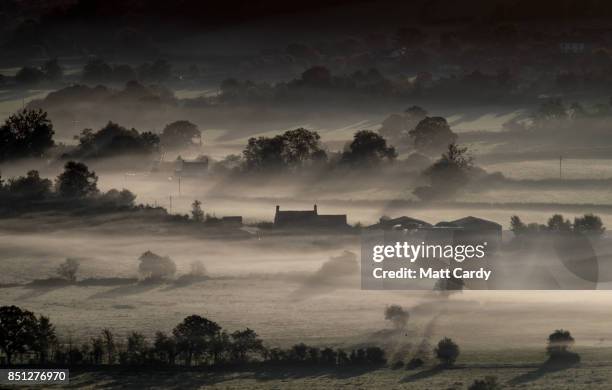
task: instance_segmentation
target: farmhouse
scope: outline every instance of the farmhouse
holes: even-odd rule
[[[278,228],[344,228],[348,227],[346,214],[332,215],[324,215],[318,214],[317,205],[315,204],[312,210],[296,211],[291,210],[287,211],[281,211],[280,206],[276,205],[276,211],[274,221],[274,226]]]

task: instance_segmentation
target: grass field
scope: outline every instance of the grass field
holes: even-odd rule
[[[314,368],[294,369],[266,369],[222,372],[188,371],[138,371],[111,369],[102,369],[98,371],[71,372],[71,384],[68,388],[92,388],[203,389],[331,389],[415,389],[419,390],[434,389],[466,389],[476,379],[482,379],[488,376],[494,376],[503,388],[530,389],[609,389],[612,378],[612,366],[610,362],[590,361],[571,368],[559,369],[544,369],[536,363],[494,364],[485,365],[465,363],[459,364],[456,368],[443,370],[432,367],[415,370],[392,370],[387,368],[371,371],[349,370],[327,370]]]

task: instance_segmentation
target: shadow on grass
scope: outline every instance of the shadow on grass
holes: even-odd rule
[[[268,381],[308,378],[327,377],[335,379],[344,379],[362,375],[377,368],[362,368],[358,367],[336,368],[312,367],[291,367],[274,365],[269,367],[249,368],[230,370],[219,370],[195,367],[190,369],[184,368],[152,368],[148,369],[140,368],[133,369],[125,368],[115,368],[77,369],[71,370],[70,384],[64,388],[80,388],[90,386],[96,386],[102,388],[125,389],[159,388],[170,389],[200,389],[206,386],[237,380],[245,380]]]
[[[548,374],[561,371],[575,367],[579,361],[563,361],[553,362],[547,361],[538,368],[537,369],[518,376],[512,379],[507,383],[513,386],[519,385],[538,380],[539,379]]]
[[[144,293],[155,289],[159,287],[165,283],[162,282],[140,282],[135,284],[123,285],[113,289],[95,294],[89,297],[88,299],[118,298],[119,297],[133,295]]]
[[[440,373],[446,369],[441,366],[436,366],[418,372],[405,377],[399,382],[404,383],[408,383],[417,381],[429,378],[434,376]]]
[[[45,279],[37,279],[29,283],[22,286],[29,291],[17,298],[19,300],[24,300],[33,299],[44,295],[58,289],[64,288],[70,286],[74,285],[76,284],[65,279],[59,278],[49,278]]]
[[[202,275],[197,275],[187,274],[179,277],[175,280],[168,286],[161,291],[169,291],[181,288],[185,288],[190,286],[194,284],[205,282],[211,279],[210,277]]]

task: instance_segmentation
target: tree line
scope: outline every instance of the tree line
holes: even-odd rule
[[[2,306],[0,312],[0,347],[7,365],[19,363],[37,365],[51,364],[72,366],[79,365],[90,365],[183,366],[211,366],[244,364],[251,362],[263,362],[283,364],[314,365],[333,367],[366,365],[375,367],[384,365],[386,361],[384,350],[375,346],[344,351],[343,349],[321,348],[300,343],[288,348],[267,348],[254,330],[248,328],[229,332],[213,321],[198,315],[191,315],[185,318],[168,333],[157,331],[152,340],[136,330],[123,339],[107,328],[85,342],[78,343],[70,337],[61,344],[55,327],[45,315],[37,317],[31,312],[15,306]]]
[[[87,202],[91,205],[96,205],[115,208],[125,208],[133,207],[136,196],[128,190],[120,190],[112,189],[103,193],[97,187],[98,176],[83,163],[73,161],[69,161],[65,164],[63,172],[59,174],[53,183],[50,179],[40,177],[39,171],[31,170],[24,176],[10,178],[5,181],[0,175],[0,199],[2,203],[11,206],[11,211],[26,207],[30,208],[36,205],[42,206],[52,203],[70,206],[76,205],[75,201]]]
[[[71,337],[60,343],[55,327],[47,316],[40,316],[16,306],[1,306],[0,311],[0,348],[6,364],[53,365],[73,366],[84,365],[166,366],[207,367],[253,363],[299,366],[315,366],[331,368],[353,367],[378,368],[388,364],[383,348],[372,346],[350,349],[310,346],[303,343],[296,344],[289,348],[267,347],[255,331],[249,328],[229,332],[213,321],[195,314],[186,317],[168,333],[159,331],[150,339],[140,332],[132,331],[123,339],[106,327],[99,334],[79,343]],[[549,359],[546,363],[563,364],[573,364],[580,361],[580,357],[570,349],[575,341],[569,331],[560,329],[549,335],[546,350]],[[460,353],[460,348],[451,338],[443,337],[432,350],[441,368],[448,368],[454,365]],[[415,357],[404,366],[408,369],[415,369],[425,365],[422,359]],[[403,360],[396,360],[391,366],[395,369],[404,367]]]
[[[600,217],[594,214],[590,213],[579,217],[575,217],[573,223],[560,214],[555,214],[548,219],[546,224],[531,223],[525,224],[518,215],[511,216],[510,225],[510,230],[514,233],[516,237],[545,233],[580,233],[596,237],[602,236],[605,231],[605,227]]]

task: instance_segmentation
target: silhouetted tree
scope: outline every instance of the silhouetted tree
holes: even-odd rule
[[[156,332],[155,336],[154,347],[154,351],[157,356],[157,358],[171,365],[174,365],[178,351],[177,350],[177,344],[175,339],[173,336],[169,336],[162,332]]]
[[[527,225],[523,223],[521,219],[517,216],[515,215],[511,217],[510,226],[510,230],[517,236],[524,234],[527,230],[528,229]]]
[[[15,79],[19,84],[28,85],[33,85],[38,83],[44,80],[45,76],[44,72],[37,68],[27,66],[20,69],[16,74]]]
[[[8,366],[12,364],[12,359],[15,354],[24,353],[29,349],[33,349],[36,344],[36,337],[38,329],[38,323],[36,318],[31,311],[23,310],[16,306],[2,306],[0,309],[0,348],[4,353],[6,357]]]
[[[159,59],[151,63],[145,63],[141,65],[138,69],[138,73],[140,80],[146,81],[163,82],[169,79],[171,75],[172,67],[170,63],[163,59]]]
[[[111,330],[107,328],[102,330],[102,338],[105,350],[106,350],[107,363],[112,365],[115,361],[116,353],[117,349],[114,336]]]
[[[320,144],[320,137],[318,133],[301,128],[297,129],[291,130],[271,138],[266,137],[250,138],[243,152],[245,163],[245,167],[250,170],[274,170],[286,168],[298,168],[314,162],[323,161],[327,158]]]
[[[197,222],[202,222],[204,219],[204,213],[201,207],[202,203],[198,200],[194,200],[191,211],[192,219]]]
[[[102,83],[106,82],[110,80],[112,76],[112,69],[110,65],[103,60],[98,58],[90,59],[84,67],[82,77],[83,81],[89,83]]]
[[[387,142],[383,137],[376,133],[368,130],[362,130],[355,133],[352,141],[342,155],[341,161],[353,165],[375,166],[384,160],[391,161],[395,159],[397,155],[393,147],[387,146]]]
[[[592,214],[586,214],[582,217],[575,217],[573,226],[574,230],[578,232],[583,233],[590,235],[599,236],[603,234],[605,230],[603,223],[600,217],[591,213]]]
[[[378,347],[368,347],[365,351],[365,358],[366,362],[372,365],[381,365],[386,363],[385,353],[384,350]]]
[[[25,109],[8,117],[0,128],[0,161],[17,158],[32,157],[39,157],[48,149],[54,145],[53,136],[54,134],[52,122],[47,118],[47,113],[41,110],[33,110]]]
[[[112,80],[117,83],[126,83],[130,81],[133,81],[137,79],[137,74],[135,70],[131,66],[124,64],[119,64],[121,65],[116,65],[112,67]]]
[[[179,353],[183,355],[187,365],[190,366],[194,358],[198,358],[204,354],[210,351],[210,347],[212,342],[219,334],[221,327],[214,322],[197,315],[192,315],[187,317],[173,329],[173,334],[177,341]]]
[[[100,337],[94,337],[90,339],[91,347],[91,359],[92,363],[97,365],[101,364],[104,356],[104,340]]]
[[[175,148],[180,149],[200,145],[202,141],[202,135],[197,125],[185,120],[180,120],[171,123],[165,126],[160,136],[161,146],[168,148]]]
[[[12,178],[8,180],[5,190],[9,196],[29,200],[41,200],[51,196],[51,188],[52,184],[51,180],[40,178],[38,171],[33,170],[28,172],[25,177]]]
[[[140,365],[144,363],[146,359],[147,348],[148,349],[146,340],[143,334],[136,332],[132,332],[128,335],[127,342],[127,359],[130,364]]]
[[[331,348],[327,347],[327,348],[322,349],[320,353],[320,362],[325,365],[328,366],[335,366],[337,362],[337,352],[335,351]]]
[[[46,79],[52,81],[57,81],[62,79],[63,75],[63,69],[59,64],[57,59],[50,59],[44,63],[42,67],[42,71]]]
[[[231,334],[231,354],[234,361],[243,362],[247,361],[248,353],[261,353],[264,349],[262,341],[253,330],[248,328],[242,331],[236,331]]]
[[[572,227],[570,220],[564,219],[563,215],[555,214],[547,221],[547,226],[548,230],[555,232],[569,232]]]
[[[125,207],[132,207],[136,198],[136,195],[130,191],[125,189],[119,191],[115,189],[111,189],[105,193],[100,197],[100,201],[110,204],[116,208]]]
[[[128,129],[116,123],[109,122],[104,127],[95,132],[91,129],[84,129],[78,137],[79,144],[76,150],[68,155],[84,158],[95,158],[134,154],[149,154],[158,150],[160,139],[156,134],[149,132],[140,133],[134,128]]]
[[[442,365],[448,366],[452,366],[456,360],[459,355],[460,351],[458,345],[449,338],[445,337],[439,342],[437,346],[434,350],[435,355],[440,361]]]
[[[307,356],[308,346],[303,343],[299,343],[291,347],[291,348],[289,352],[289,359],[294,362],[301,362],[305,361]]]
[[[447,146],[447,151],[433,164],[422,173],[430,180],[430,187],[417,187],[413,193],[423,200],[429,200],[439,198],[449,197],[469,182],[469,172],[473,166],[473,161],[466,148],[453,144]]]
[[[476,379],[468,388],[468,390],[496,390],[500,388],[500,387],[497,381],[497,378],[493,376],[488,376],[483,379]]]
[[[414,129],[409,131],[409,135],[413,139],[415,148],[421,152],[430,155],[439,153],[447,148],[449,144],[453,144],[457,141],[457,136],[450,128],[445,118],[441,117],[426,117],[418,123]]]
[[[97,182],[98,178],[94,171],[89,171],[89,168],[85,164],[73,161],[68,161],[64,167],[64,172],[57,177],[56,183],[57,191],[62,197],[69,198],[81,198],[97,194],[98,193]]]
[[[300,84],[309,87],[318,88],[322,88],[331,86],[332,78],[331,73],[327,67],[321,66],[313,66],[302,73],[300,81]]]
[[[315,131],[310,131],[303,128],[298,128],[298,129],[286,131],[282,136],[283,138],[283,157],[284,163],[288,166],[298,167],[307,164],[308,162],[326,159],[326,155],[321,147],[319,134]]]
[[[547,348],[546,350],[548,355],[551,356],[567,353],[575,341],[570,332],[566,330],[560,329],[561,330],[556,330],[551,334],[549,335]]]
[[[561,120],[566,119],[568,115],[565,107],[561,99],[557,98],[551,98],[542,103],[538,110],[534,116],[536,124],[544,124],[548,121],[555,120]]]
[[[41,315],[37,320],[35,337],[35,341],[32,349],[37,352],[40,364],[46,364],[50,350],[56,345],[57,341],[55,326],[51,323],[49,318]]]

